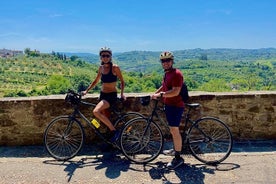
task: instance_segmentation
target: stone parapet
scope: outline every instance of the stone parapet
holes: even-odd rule
[[[226,122],[233,134],[234,139],[238,140],[245,139],[276,139],[276,91],[257,91],[255,92],[234,92],[224,93],[190,92],[191,102],[199,103],[202,105],[195,114],[194,112],[194,117],[209,116],[214,116]],[[0,98],[0,145],[6,145],[10,146],[19,145],[43,145],[43,133],[48,123],[56,116],[70,114],[72,111],[72,107],[64,102],[65,95],[50,96],[9,98]],[[141,105],[139,100],[141,96],[144,96],[148,94],[127,94],[127,101],[122,104],[125,111],[134,111],[139,112],[145,115],[149,114],[151,105],[146,107]],[[86,137],[89,142],[97,140],[93,131],[87,130],[86,125]],[[96,103],[98,99],[98,95],[87,95],[85,99]],[[92,113],[86,110],[86,114]]]

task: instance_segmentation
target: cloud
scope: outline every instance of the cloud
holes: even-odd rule
[[[56,13],[54,14],[50,14],[49,17],[52,18],[61,17],[65,15]]]
[[[222,9],[209,9],[208,11],[207,9],[207,14],[219,14],[230,15],[232,12],[232,10]]]
[[[3,33],[1,34],[0,32],[0,37],[5,38],[5,37],[9,37],[20,36],[20,34],[13,32],[9,32],[11,33]]]

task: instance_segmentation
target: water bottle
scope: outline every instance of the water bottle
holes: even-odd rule
[[[91,123],[97,128],[99,128],[100,127],[100,123],[95,119],[92,119]]]

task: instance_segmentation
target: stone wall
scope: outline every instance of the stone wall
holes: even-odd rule
[[[227,123],[233,134],[234,139],[276,139],[276,91],[260,91],[258,92],[236,93],[238,92],[224,93],[191,92],[191,102],[201,103],[201,107],[198,111],[194,113],[194,117],[206,116],[206,115],[218,117]],[[65,95],[59,95],[57,96],[36,97],[24,98],[4,98],[0,99],[0,145],[6,145],[10,146],[17,145],[43,145],[43,133],[48,123],[56,116],[64,114],[69,114],[72,110],[71,106],[65,103],[64,100]],[[123,103],[122,107],[124,111],[137,111],[146,115],[150,112],[150,106],[144,107],[139,102],[140,97],[146,94],[127,94],[127,101]],[[95,134],[86,127],[86,137],[87,142],[95,141],[96,139]],[[86,97],[86,100],[93,102],[97,102],[97,95],[91,95]],[[85,109],[87,115],[91,114],[90,109]],[[102,131],[106,131],[105,127]]]

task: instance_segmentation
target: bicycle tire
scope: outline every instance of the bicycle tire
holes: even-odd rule
[[[204,163],[209,165],[221,163],[223,161],[229,156],[232,150],[233,140],[231,132],[227,125],[219,119],[212,117],[205,117],[196,121],[196,123],[189,129],[188,134],[188,143],[191,153],[195,158]]]
[[[152,161],[158,157],[163,148],[164,141],[162,132],[160,128],[154,121],[148,122],[148,119],[144,118],[135,118],[127,123],[122,130],[120,138],[120,144],[122,152],[128,159],[136,163],[141,164],[147,163]]]
[[[83,146],[84,138],[84,131],[79,121],[69,116],[59,116],[51,121],[47,127],[44,133],[44,144],[46,149],[51,156],[57,160],[61,161],[65,161],[70,159],[76,156],[82,147]]]
[[[122,117],[118,118],[114,124],[114,127],[118,130],[122,130],[122,129],[127,122],[136,118],[144,118],[145,116],[137,112],[129,112],[125,113]]]

